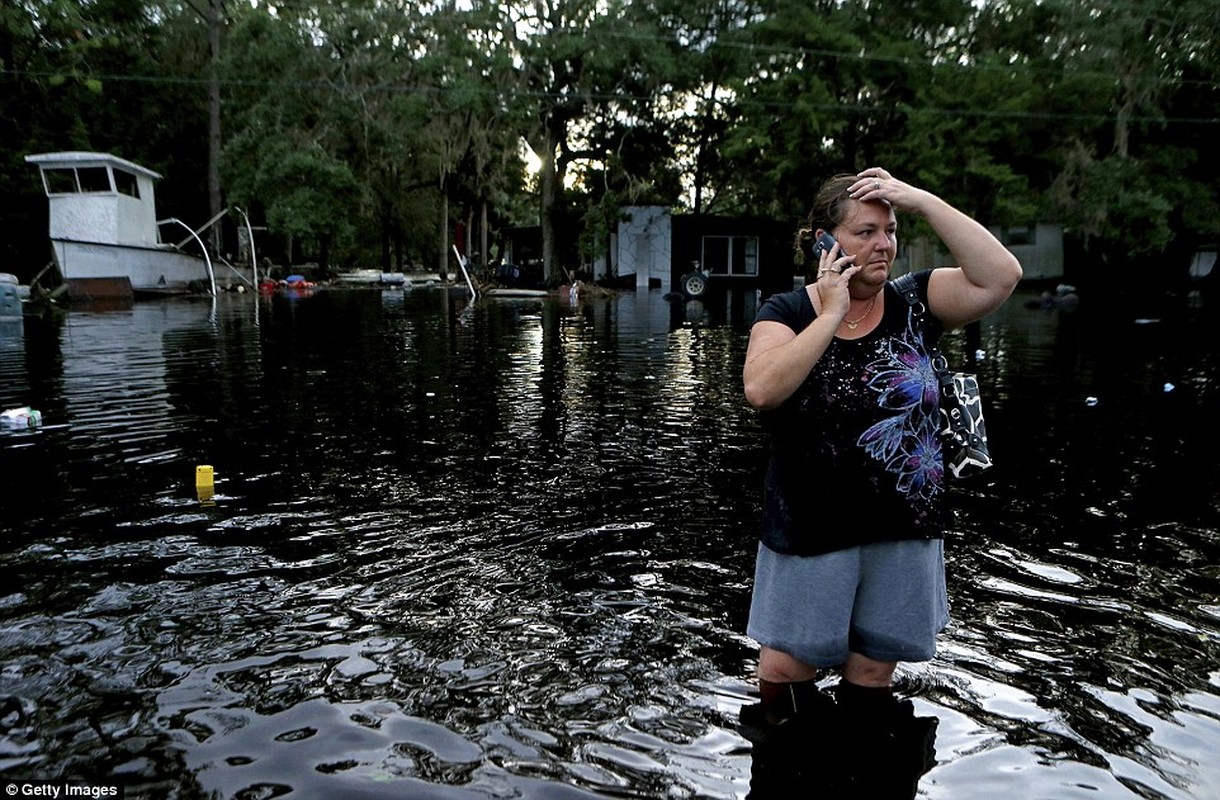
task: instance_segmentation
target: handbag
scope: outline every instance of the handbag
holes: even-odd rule
[[[932,345],[926,349],[939,386],[940,432],[944,468],[957,479],[967,478],[986,470],[992,466],[984,420],[979,383],[975,374],[950,371],[947,360],[936,346]],[[894,280],[893,284],[911,308],[916,325],[927,343],[927,305],[919,294],[914,275],[908,274]]]

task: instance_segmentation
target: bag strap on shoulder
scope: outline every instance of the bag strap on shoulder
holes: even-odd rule
[[[926,305],[920,296],[914,273],[908,273],[890,281],[891,284],[914,310],[917,317],[922,322],[923,313],[927,310]]]
[[[926,302],[920,295],[916,278],[914,273],[907,273],[890,281],[891,284],[911,307],[915,322],[922,333],[927,334],[927,326],[926,315],[928,310]],[[925,340],[925,344],[932,366],[943,386],[946,380],[952,380],[948,367],[947,359],[941,354],[939,347],[934,344],[929,346]]]

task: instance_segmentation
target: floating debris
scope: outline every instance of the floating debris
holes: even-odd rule
[[[3,411],[0,415],[0,429],[16,431],[36,429],[42,426],[42,413],[27,406]]]

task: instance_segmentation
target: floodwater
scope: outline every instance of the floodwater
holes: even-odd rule
[[[312,297],[151,302],[0,329],[0,405],[39,408],[45,425],[36,433],[0,435],[0,774],[8,780],[120,780],[129,798],[742,798],[749,790],[754,750],[735,728],[739,708],[752,702],[755,647],[745,636],[763,448],[757,420],[741,398],[740,372],[753,296],[673,306],[654,293],[474,302],[441,288],[322,290]],[[981,326],[977,343],[958,334],[947,345],[956,362],[977,361],[996,467],[981,480],[954,488],[957,519],[947,541],[953,621],[933,662],[901,667],[898,686],[920,718],[936,718],[931,767],[917,782],[925,798],[1220,798],[1220,491],[1217,479],[1220,313],[1186,300],[1158,322],[1111,312],[1028,309],[1021,294]],[[196,487],[198,465],[214,467],[213,495]],[[818,796],[819,767],[805,770],[809,796]]]

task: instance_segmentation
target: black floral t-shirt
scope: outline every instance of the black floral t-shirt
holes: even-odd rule
[[[926,351],[936,342],[924,343],[907,302],[889,282],[885,287],[883,319],[871,333],[855,341],[835,338],[802,385],[781,407],[761,413],[762,422],[771,435],[771,452],[765,479],[762,542],[776,552],[810,556],[881,540],[942,538],[945,524],[943,463],[938,433],[938,383]],[[776,320],[799,333],[817,317],[806,290],[802,289],[771,296],[761,307],[755,321]],[[926,302],[930,270],[915,274],[919,293]],[[929,336],[940,336],[936,321],[928,318]]]

